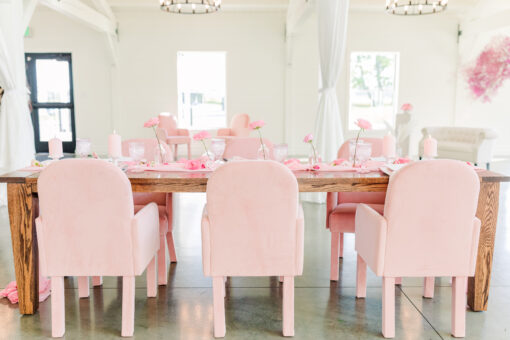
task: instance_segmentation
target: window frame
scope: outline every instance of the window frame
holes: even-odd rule
[[[351,93],[352,89],[351,84],[351,79],[352,73],[351,66],[352,56],[355,54],[395,54],[395,72],[394,87],[393,116],[392,122],[392,128],[395,128],[395,121],[398,109],[398,101],[400,86],[399,88],[400,72],[400,61],[401,57],[400,55],[400,51],[378,51],[358,50],[349,51],[348,76],[347,78],[348,94],[347,121],[346,122],[347,127],[347,131],[354,132],[358,130],[357,128],[351,129],[350,126],[351,102],[352,104]],[[372,130],[376,131],[383,131],[387,130],[387,127],[374,129]]]
[[[228,95],[228,84],[227,86],[228,76],[227,70],[228,62],[228,51],[224,50],[178,50],[176,53],[176,76],[177,80],[176,84],[177,94],[177,106],[178,128],[185,128],[191,130],[198,130],[202,129],[209,130],[214,130],[227,127],[228,125],[228,103],[227,99]],[[194,126],[192,117],[190,117],[189,124],[187,123],[188,121],[185,117],[181,109],[182,99],[180,89],[179,74],[180,70],[179,65],[179,54],[183,54],[190,53],[216,53],[224,55],[224,78],[225,82],[224,91],[224,122],[222,125],[210,127]]]
[[[75,109],[74,96],[73,76],[72,69],[72,53],[25,53],[25,59],[27,80],[30,88],[30,97],[32,108],[31,113],[34,130],[35,149],[37,153],[42,153],[49,152],[48,145],[48,141],[40,141],[39,109],[70,109],[70,116],[72,137],[71,141],[63,141],[63,151],[66,153],[74,153],[76,145]],[[51,103],[40,103],[37,99],[37,85],[36,62],[39,59],[54,59],[67,61],[69,66],[70,99],[68,103],[61,103],[57,102]]]

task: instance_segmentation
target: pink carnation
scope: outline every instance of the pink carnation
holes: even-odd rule
[[[197,133],[193,136],[193,139],[196,141],[202,141],[202,140],[211,138],[209,132],[205,131],[201,131]]]
[[[200,159],[195,159],[193,160],[186,160],[185,165],[185,169],[192,170],[196,170],[201,169],[206,167]]]
[[[355,123],[356,125],[362,129],[367,130],[368,130],[372,129],[372,124],[368,121],[364,119],[358,119]]]
[[[341,158],[338,159],[334,160],[332,163],[333,166],[337,166],[341,165],[348,160]]]
[[[407,158],[400,158],[396,159],[393,163],[394,164],[406,164],[411,162],[411,160]]]
[[[159,119],[158,117],[154,117],[145,122],[144,125],[145,128],[151,128],[158,125],[159,123]]]
[[[265,124],[266,123],[262,120],[258,120],[258,121],[251,122],[249,125],[250,129],[254,130],[262,128]]]
[[[313,140],[313,135],[311,134],[307,134],[304,138],[304,142],[307,143],[311,143]]]
[[[413,108],[412,104],[408,103],[404,103],[401,107],[401,110],[405,112],[407,111],[411,111]]]

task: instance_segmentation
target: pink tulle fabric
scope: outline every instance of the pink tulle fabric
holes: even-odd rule
[[[16,281],[12,281],[2,290],[0,292],[0,298],[6,298],[13,304],[18,303],[18,293]],[[39,277],[39,302],[46,300],[50,294],[51,290],[51,281],[44,277]]]

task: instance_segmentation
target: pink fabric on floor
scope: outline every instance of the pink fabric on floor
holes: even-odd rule
[[[12,281],[2,290],[0,292],[0,297],[4,298],[6,297],[13,304],[18,303],[18,294],[16,281]],[[40,277],[39,284],[39,302],[46,300],[51,293],[51,281],[44,277]]]

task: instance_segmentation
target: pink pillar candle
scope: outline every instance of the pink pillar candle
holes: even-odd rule
[[[424,141],[424,151],[423,156],[426,158],[433,158],[437,156],[437,140],[433,138],[429,135]]]
[[[54,137],[56,138],[53,138],[48,141],[49,157],[53,159],[58,159],[62,157],[63,157],[63,146],[62,141],[58,138]]]
[[[122,151],[121,136],[115,133],[115,130],[113,133],[108,136],[108,153],[111,158],[120,158],[122,155]]]
[[[396,155],[396,140],[394,136],[390,133],[387,134],[387,135],[383,137],[382,146],[382,153],[385,158],[394,158]]]

